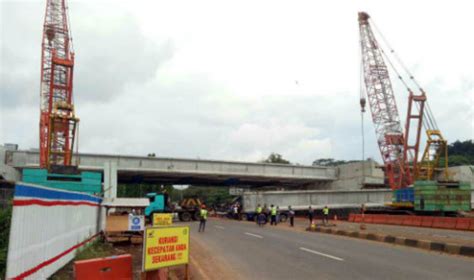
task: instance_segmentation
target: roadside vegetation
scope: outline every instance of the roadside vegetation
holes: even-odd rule
[[[10,203],[6,209],[0,209],[0,279],[5,279],[6,268],[9,237],[10,227],[11,222],[12,208]]]
[[[52,275],[50,279],[55,280],[63,280],[74,279],[74,262],[77,261],[89,259],[100,258],[108,257],[116,254],[116,252],[111,244],[101,240],[102,239],[98,239],[98,240],[94,242],[82,250],[78,252],[75,258],[62,268],[53,275]]]
[[[472,165],[474,165],[474,144],[473,140],[461,141],[458,140],[448,145],[448,158],[449,156],[448,164],[449,166]]]
[[[193,198],[198,197],[205,203],[209,205],[217,205],[228,202],[234,198],[229,193],[229,188],[224,186],[190,186],[186,189],[182,190],[175,189],[171,186],[162,186],[151,184],[122,184],[118,186],[118,197],[145,198],[147,193],[154,192],[160,193],[166,191],[171,198],[171,201],[178,202],[183,198]]]
[[[97,240],[92,244],[81,251],[79,251],[74,260],[75,261],[83,260],[87,259],[100,258],[106,257],[114,254],[114,250],[113,246],[109,243],[105,242],[101,240]]]

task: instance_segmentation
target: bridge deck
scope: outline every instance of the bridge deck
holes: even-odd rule
[[[79,154],[79,169],[84,170],[103,170],[107,163],[117,168],[119,182],[148,182],[152,183],[193,184],[238,185],[301,185],[333,181],[337,178],[335,168],[312,166],[244,162],[211,160],[149,157],[91,154]],[[7,164],[19,169],[26,168],[34,168],[39,166],[39,154],[35,151],[10,151],[7,157]]]

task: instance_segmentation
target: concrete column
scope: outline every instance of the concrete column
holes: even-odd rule
[[[116,198],[117,196],[117,164],[118,163],[109,161],[110,162],[105,162],[104,167],[104,198],[111,199]]]
[[[12,167],[5,164],[6,163],[7,151],[3,145],[0,145],[0,176],[9,181],[21,181],[22,177],[22,174],[16,169]]]

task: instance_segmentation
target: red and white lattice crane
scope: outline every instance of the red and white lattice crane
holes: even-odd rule
[[[47,0],[42,40],[40,106],[40,167],[49,169],[54,166],[71,166],[75,138],[78,125],[79,119],[75,117],[73,101],[73,83],[74,53],[72,47],[72,41],[68,24],[67,8],[65,0]]]
[[[441,158],[444,158],[444,167],[445,177],[448,178],[447,169],[448,156],[447,151],[447,142],[442,136],[427,102],[425,91],[421,88],[403,64],[399,61],[409,76],[411,81],[418,87],[419,94],[415,94],[406,83],[377,41],[372,30],[368,13],[360,12],[358,16],[362,59],[362,75],[375,129],[380,152],[385,166],[385,171],[389,185],[394,190],[407,187],[417,180],[434,180],[434,169],[440,167]],[[404,131],[402,129],[388,70],[384,57],[408,91],[408,103],[407,114]],[[423,155],[419,158],[421,134],[422,127],[424,127],[427,136],[427,140]],[[361,100],[361,106],[365,106],[365,100]]]

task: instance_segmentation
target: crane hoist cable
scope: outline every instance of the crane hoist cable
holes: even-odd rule
[[[407,82],[400,73],[397,68],[383,48],[379,47],[381,55],[388,63],[392,69],[397,75],[400,80],[410,93],[409,104],[414,104],[421,118],[421,126],[425,129],[427,138],[426,146],[419,165],[421,167],[414,167],[415,171],[415,178],[433,179],[434,168],[440,165],[440,158],[445,156],[444,171],[446,178],[448,178],[447,165],[447,141],[443,138],[431,108],[426,97],[426,93],[412,74],[388,42],[385,37],[372,20],[367,15],[367,23],[370,19],[370,24],[374,29],[378,36],[384,44],[390,51],[391,55],[409,78],[418,89],[421,94],[414,97],[413,93],[409,87]],[[418,117],[411,114],[411,109],[409,109],[406,125],[407,130],[409,130],[410,123],[410,119]],[[416,143],[418,143],[420,135],[418,133]],[[415,148],[415,153],[417,153],[418,148]],[[413,98],[417,98],[417,100],[413,102]],[[404,132],[408,135],[408,131]],[[406,139],[407,143],[410,140]],[[405,149],[408,149],[405,144]]]
[[[383,34],[378,28],[374,21],[370,19],[370,23],[374,28],[374,29],[380,37],[385,45],[390,49],[390,52],[393,56],[409,77],[412,82],[416,85],[419,91],[425,94],[425,92],[408,68],[395,51],[391,46],[388,41]],[[424,117],[427,121],[425,129],[439,130],[436,120],[434,117],[428,101],[426,103],[427,110],[424,110]],[[380,48],[384,56],[388,61],[393,70],[397,73],[398,77],[409,91],[409,88],[406,83],[401,76],[394,65],[391,61],[388,56],[383,50],[383,48]]]

